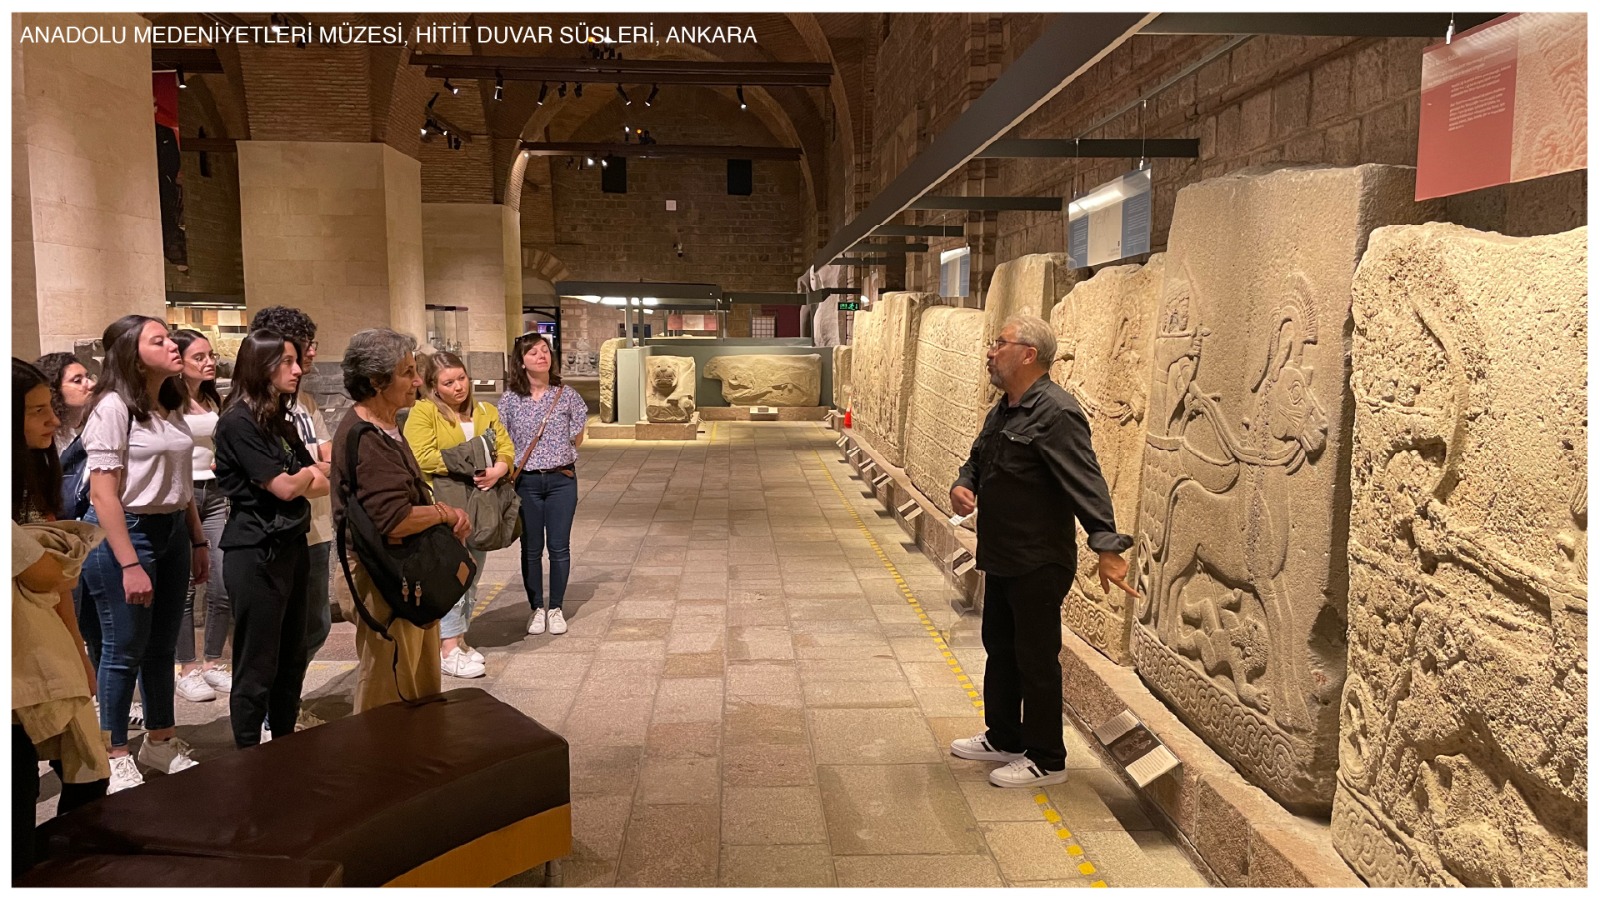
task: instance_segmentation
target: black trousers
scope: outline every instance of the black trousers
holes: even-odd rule
[[[1061,607],[1074,575],[1072,567],[1052,563],[1020,576],[1005,577],[986,575],[981,637],[987,654],[984,684],[984,702],[988,741],[997,749],[1009,752],[1023,752],[1044,771],[1056,771],[1065,768],[1066,752],[1062,730]]]
[[[230,718],[236,744],[240,749],[258,745],[263,722],[270,717],[274,739],[293,731],[299,712],[301,690],[308,665],[306,636],[309,607],[309,554],[304,535],[252,547],[228,548],[224,554],[224,578],[233,611],[233,684],[230,699]]]
[[[13,824],[11,842],[13,857],[12,869],[13,881],[33,866],[38,858],[35,836],[36,809],[40,792],[37,750],[21,724],[13,724],[12,734],[13,784]],[[108,779],[84,784],[71,784],[63,782],[56,815],[63,815],[87,803],[105,796],[109,785]],[[57,759],[50,762],[59,777],[62,773],[62,765]]]

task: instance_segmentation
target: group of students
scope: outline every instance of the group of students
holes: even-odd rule
[[[206,337],[147,316],[127,315],[106,328],[99,381],[69,353],[51,353],[33,364],[13,359],[15,476],[13,492],[14,712],[13,870],[30,863],[39,760],[50,760],[63,781],[59,812],[142,783],[141,768],[171,774],[195,765],[190,746],[175,734],[175,696],[199,703],[228,692],[234,742],[241,749],[320,722],[299,710],[303,676],[331,630],[330,579],[335,536],[347,504],[358,503],[391,541],[443,523],[464,540],[473,527],[467,511],[436,502],[431,487],[449,474],[442,451],[480,437],[493,447],[492,463],[468,476],[471,489],[486,491],[514,476],[522,517],[522,572],[531,609],[528,634],[566,632],[562,603],[570,569],[570,533],[577,502],[576,463],[588,409],[561,381],[551,344],[536,332],[516,339],[500,406],[474,400],[461,357],[441,350],[418,361],[414,338],[383,328],[354,334],[340,366],[353,405],[333,435],[300,382],[316,355],[316,324],[301,310],[274,306],[257,314],[239,348],[227,397],[216,389],[217,356]],[[439,692],[443,676],[482,677],[484,657],[464,640],[476,598],[471,584],[449,615],[424,629],[394,620],[380,635],[341,601],[343,617],[355,622],[358,663],[355,710]],[[390,611],[352,553],[348,561],[358,601],[383,622]],[[205,639],[196,653],[194,605],[197,586],[205,585]],[[136,756],[129,749],[129,732],[141,723],[146,734]],[[373,423],[353,449],[348,439],[358,421]],[[542,560],[547,544],[551,563],[547,612]],[[231,637],[232,667],[221,659]],[[346,472],[352,448],[359,463]]]

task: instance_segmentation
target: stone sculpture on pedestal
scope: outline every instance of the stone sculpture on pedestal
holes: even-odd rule
[[[814,354],[801,355],[735,355],[714,357],[707,362],[705,377],[722,381],[722,393],[725,400],[732,406],[815,407],[819,405],[821,388],[821,356]]]
[[[1587,803],[1587,271],[1586,228],[1555,235],[1513,239],[1444,223],[1377,230],[1355,279],[1351,383],[1355,400],[1350,509],[1349,669],[1341,704],[1338,778],[1332,825],[1333,846],[1373,886],[1572,886],[1586,883]]]
[[[692,358],[672,356],[650,356],[647,363],[648,381],[648,392],[646,401],[647,421],[654,423],[681,423],[698,421],[694,399],[696,376],[695,363]]]
[[[602,342],[599,363],[600,421],[604,423],[613,423],[618,421],[615,408],[617,391],[616,350],[627,343],[626,338],[613,338]]]

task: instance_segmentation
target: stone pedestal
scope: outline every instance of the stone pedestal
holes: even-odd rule
[[[508,243],[514,250],[520,242],[520,224],[514,216],[508,217],[504,206],[497,204],[427,203],[422,205],[422,228],[426,301],[433,305],[466,307],[468,311],[468,332],[462,348],[464,359],[469,352],[499,353],[503,357],[509,350],[508,310],[514,305],[517,314],[509,320],[521,325],[521,290],[520,255],[505,256]],[[501,378],[503,373],[474,371],[470,374],[476,379]],[[508,224],[515,230],[509,238],[504,232]]]
[[[1347,335],[1353,270],[1374,227],[1417,220],[1422,211],[1413,202],[1413,169],[1363,165],[1355,168],[1297,168],[1223,176],[1182,189],[1176,201],[1154,348],[1136,551],[1141,590],[1131,644],[1138,672],[1211,746],[1291,811],[1326,815],[1333,800],[1340,692],[1345,670],[1350,403]]]
[[[695,441],[701,425],[697,422],[669,423],[639,422],[634,427],[634,439],[641,441]]]
[[[1102,269],[1091,279],[1077,284],[1052,311],[1050,319],[1057,339],[1057,361],[1050,372],[1053,380],[1074,395],[1088,420],[1095,454],[1111,495],[1118,531],[1135,534],[1149,386],[1151,352],[1162,280],[1164,255],[1155,255],[1146,266],[1119,266]],[[1078,529],[1078,574],[1063,605],[1063,622],[1085,640],[1119,664],[1132,664],[1128,646],[1133,614],[1132,600],[1119,589],[1103,592],[1098,581],[1098,555],[1087,546],[1087,536]]]
[[[300,307],[317,322],[321,356],[339,359],[352,333],[370,327],[389,327],[426,341],[420,163],[384,144],[240,141],[238,145],[244,276],[249,314],[271,305]]]
[[[12,332],[14,356],[30,360],[45,352],[72,351],[76,342],[97,340],[109,323],[130,312],[165,318],[165,283],[150,70],[150,45],[134,40],[136,29],[148,26],[148,20],[131,14],[51,15],[29,13],[13,16],[14,34],[25,28],[82,25],[91,20],[111,33],[121,30],[128,40],[87,47],[61,43],[14,43],[13,48],[13,233]]]
[[[1355,414],[1351,463],[1349,669],[1341,704],[1338,777],[1332,824],[1335,847],[1374,886],[1582,886],[1587,878],[1587,229],[1522,240],[1433,223],[1376,231],[1355,279],[1351,377]]]

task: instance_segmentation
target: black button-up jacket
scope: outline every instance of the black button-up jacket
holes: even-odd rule
[[[1074,397],[1045,376],[1041,376],[1012,407],[1004,394],[990,412],[954,485],[974,491],[979,512],[977,566],[988,574],[1003,577],[1027,574],[1046,564],[1059,563],[1076,570],[1075,518],[1083,524],[1091,549],[1121,553],[1134,543],[1132,537],[1117,532],[1109,492],[1092,446],[1088,421]]]

